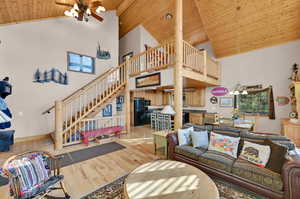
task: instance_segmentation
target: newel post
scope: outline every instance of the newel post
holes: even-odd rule
[[[126,123],[125,121],[126,131],[128,133],[130,133],[131,123],[131,119],[130,102],[130,93],[129,82],[130,84],[129,77],[129,66],[130,68],[129,61],[129,57],[126,57],[125,70],[126,75],[125,76],[126,79],[124,80],[126,81],[125,88],[125,113]]]
[[[203,52],[204,61],[203,65],[204,63],[203,74],[206,80],[207,76],[207,52],[205,49]]]
[[[55,137],[54,135],[55,143],[55,150],[59,150],[63,148],[63,138],[62,140],[63,134],[62,136],[63,132],[63,102],[61,101],[55,101]]]

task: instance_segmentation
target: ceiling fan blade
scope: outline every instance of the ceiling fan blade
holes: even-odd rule
[[[59,2],[56,1],[55,4],[63,6],[72,7],[74,6],[71,4]]]
[[[90,3],[89,6],[91,9],[95,9],[99,6],[103,6],[102,5],[101,1],[94,1]]]
[[[103,21],[103,18],[97,15],[96,13],[92,12],[91,11],[91,16],[93,16],[93,17],[101,22]]]

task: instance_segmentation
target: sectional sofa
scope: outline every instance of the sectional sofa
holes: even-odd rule
[[[195,148],[190,145],[179,145],[177,132],[169,134],[167,137],[168,143],[168,158],[174,160],[184,162],[197,167],[211,176],[222,179],[228,182],[233,183],[263,196],[274,199],[300,199],[300,155],[288,155],[295,151],[295,146],[287,137],[274,134],[255,133],[227,127],[199,126],[186,123],[185,128],[193,126],[195,131],[203,131],[207,130],[210,135],[210,131],[227,136],[240,137],[240,141],[246,141],[258,143],[264,143],[268,140],[277,145],[285,146],[289,152],[283,157],[278,156],[278,163],[283,160],[283,164],[281,171],[275,172],[267,168],[261,168],[245,160],[238,158],[234,158],[225,154],[201,148]],[[239,146],[239,152],[241,149]]]

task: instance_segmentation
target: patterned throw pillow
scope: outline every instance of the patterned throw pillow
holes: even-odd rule
[[[209,145],[208,150],[212,150],[220,152],[231,156],[235,158],[237,158],[237,155],[240,138],[239,137],[237,138],[229,136],[225,136],[220,134],[217,134],[213,132],[211,132],[210,137],[210,141]]]
[[[38,186],[44,182],[49,179],[48,171],[45,167],[45,164],[43,159],[40,155],[38,155],[29,158],[27,157],[21,159],[15,160],[8,165],[8,168],[11,173],[16,176],[20,176],[19,177],[21,188],[21,195],[23,191],[24,192],[27,192],[34,189]]]
[[[193,127],[189,127],[191,128],[181,129],[179,129],[178,132],[178,139],[180,147],[182,145],[190,145],[191,143],[191,132],[193,132]]]
[[[253,142],[244,141],[244,143],[242,151],[239,157],[248,161],[260,167],[264,168],[266,165],[269,159],[271,152],[270,146],[252,143]]]

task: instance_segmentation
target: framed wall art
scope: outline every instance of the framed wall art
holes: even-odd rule
[[[136,78],[136,88],[150,87],[153,86],[160,86],[161,82],[161,78],[160,73],[156,73],[148,75],[139,77]]]
[[[220,107],[228,108],[232,108],[234,103],[234,98],[230,97],[220,97],[219,102]]]
[[[102,109],[102,116],[105,117],[112,117],[112,104],[107,104],[105,108]]]

